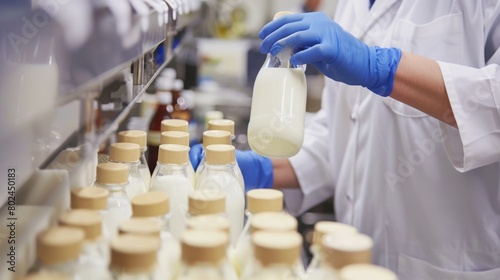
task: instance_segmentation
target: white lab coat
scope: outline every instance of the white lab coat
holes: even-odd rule
[[[459,129],[453,128],[393,99],[380,97],[363,88],[350,86],[327,79],[323,95],[323,106],[307,129],[303,150],[290,160],[302,187],[296,201],[286,201],[291,212],[300,213],[333,194],[336,215],[340,222],[351,224],[374,239],[373,262],[396,271],[401,280],[496,280],[500,279],[500,15],[500,1],[442,0],[377,0],[370,11],[367,0],[345,0],[338,3],[336,19],[345,29],[370,45],[391,46],[438,60]]]

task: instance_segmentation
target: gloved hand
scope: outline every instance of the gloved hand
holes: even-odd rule
[[[382,96],[388,96],[392,91],[395,73],[402,55],[401,50],[393,48],[370,47],[349,33],[322,12],[296,14],[283,16],[265,25],[259,33],[259,37],[264,39],[261,45],[261,52],[275,55],[286,47],[292,47],[294,54],[291,58],[291,63],[295,65],[311,64],[331,79],[351,85],[360,85]]]
[[[272,163],[270,159],[259,155],[252,151],[244,151],[236,150],[236,159],[242,173],[245,184],[245,189],[246,191],[259,188],[268,188],[272,187],[273,181],[273,174]],[[197,169],[202,157],[203,146],[200,144],[192,146],[189,152],[190,159],[194,169]]]

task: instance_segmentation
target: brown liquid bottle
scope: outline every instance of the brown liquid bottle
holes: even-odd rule
[[[172,113],[173,109],[172,102],[172,94],[169,92],[164,92],[162,91],[157,93],[158,101],[158,106],[156,111],[150,123],[147,137],[148,141],[148,166],[151,173],[152,174],[156,166],[158,158],[159,145],[161,144],[161,121],[168,119],[172,119]]]
[[[189,108],[188,108],[186,100],[181,95],[181,93],[184,87],[184,84],[182,80],[178,79],[174,81],[172,91],[171,89],[172,95],[172,104],[173,108],[172,117],[175,119],[180,119],[188,121],[188,122],[191,121],[192,115],[192,114]]]

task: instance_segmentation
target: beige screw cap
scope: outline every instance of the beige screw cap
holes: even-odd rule
[[[252,235],[251,239],[253,246],[255,258],[261,262],[263,266],[268,266],[274,264],[286,264],[292,266],[299,259],[302,242],[302,236],[296,232],[274,232],[260,231]]]
[[[224,213],[225,211],[226,194],[224,192],[217,190],[198,190],[189,194],[188,204],[188,208],[189,214],[193,216],[204,215],[217,214]]]
[[[169,119],[167,120],[163,120],[161,123],[161,132],[168,131],[179,131],[188,132],[188,128],[189,124],[186,120],[176,119]]]
[[[198,263],[210,263],[217,264],[226,257],[226,246],[228,242],[228,234],[221,231],[219,231],[186,230],[181,236],[182,261],[190,265]]]
[[[246,195],[247,199],[247,210],[252,213],[269,212],[279,212],[283,210],[283,194],[281,191],[273,189],[257,189],[248,191]]]
[[[93,210],[81,209],[76,209],[63,213],[59,218],[59,222],[61,226],[75,227],[83,230],[85,234],[85,239],[90,240],[95,239],[101,237],[102,233],[102,216],[97,212]]]
[[[144,218],[134,217],[120,224],[119,229],[119,234],[126,234],[143,235],[150,236],[159,237],[162,229],[162,224],[160,220],[153,218]]]
[[[137,130],[129,130],[125,131],[122,131],[118,133],[118,142],[134,143],[139,145],[142,148],[146,147],[147,143],[147,134],[145,131]]]
[[[216,144],[218,145],[210,145],[206,147],[206,163],[214,165],[220,165],[233,163],[236,161],[235,154],[235,150],[234,146],[230,145]]]
[[[157,191],[149,192],[137,195],[131,200],[133,216],[136,217],[157,217],[165,215],[169,212],[169,198],[166,192]]]
[[[227,144],[227,145],[231,144],[231,133],[227,131],[219,130],[208,130],[203,133],[203,137],[202,141],[205,148],[210,145],[221,144]]]
[[[230,223],[228,218],[217,215],[201,215],[199,216],[191,217],[187,220],[186,225],[188,229],[196,230],[213,231],[221,231],[226,232],[228,235],[230,231]]]
[[[28,275],[21,279],[26,280],[71,280],[66,275],[58,274],[50,272],[43,271],[38,273],[30,274]]]
[[[273,20],[275,20],[283,16],[295,14],[293,12],[287,11],[281,11],[279,12],[278,12],[274,15]]]
[[[111,143],[109,158],[112,162],[130,163],[139,161],[140,157],[140,147],[138,144],[132,143],[113,143],[112,145]]]
[[[169,144],[163,144],[159,146],[159,148],[158,161],[163,164],[184,164],[188,163],[189,158],[188,157],[189,148],[185,146],[181,145]]]
[[[357,234],[358,233],[357,229],[349,225],[336,222],[328,221],[321,221],[316,223],[314,227],[313,244],[321,246],[323,238],[328,234],[343,235]]]
[[[107,199],[109,195],[109,191],[103,188],[89,187],[83,188],[76,188],[71,190],[70,201],[71,199],[71,208],[74,209],[102,210],[105,210],[107,207]]]
[[[105,163],[98,164],[97,168],[96,177],[96,181],[101,184],[123,184],[128,182],[128,176],[129,174],[128,169],[129,169],[127,165],[120,163],[105,162]]]
[[[85,235],[84,231],[78,228],[58,226],[42,232],[37,236],[37,257],[40,262],[45,265],[55,265],[77,259],[81,252],[81,248]]]
[[[124,234],[115,237],[111,243],[111,259],[110,268],[129,273],[151,272],[155,265],[157,260],[157,252],[160,247],[160,239],[149,236],[139,235]]]
[[[354,265],[349,265],[341,269],[339,274],[342,280],[396,280],[398,279],[395,273],[385,268],[369,264],[352,264]]]
[[[221,119],[219,120],[210,120],[208,123],[208,130],[219,130],[226,131],[230,132],[231,135],[234,135],[234,131],[235,125],[234,121],[227,119]]]
[[[179,145],[188,146],[189,148],[189,134],[188,132],[180,131],[166,131],[161,133],[161,144],[175,144]]]
[[[263,230],[266,231],[281,232],[296,231],[298,224],[296,218],[288,214],[279,212],[263,212],[252,215],[250,222],[250,232],[254,233],[254,232]]]
[[[371,263],[371,253],[373,245],[373,242],[371,238],[363,234],[344,235],[326,235],[323,239],[324,254],[326,263],[336,269],[340,269],[350,264]]]

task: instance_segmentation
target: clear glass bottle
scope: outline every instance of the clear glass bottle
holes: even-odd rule
[[[152,177],[152,184],[151,191],[160,191],[167,192],[170,200],[170,228],[174,237],[178,239],[185,227],[185,222],[188,206],[188,196],[193,190],[193,186],[188,176],[188,152],[189,148],[185,146],[172,144],[164,144],[159,147],[158,163]]]
[[[99,187],[108,190],[109,194],[107,201],[107,208],[104,214],[104,223],[103,223],[107,233],[109,233],[109,237],[113,237],[117,233],[117,229],[120,223],[130,218],[132,214],[130,200],[126,192],[126,188],[128,184],[128,166],[120,163],[106,162],[108,163],[102,163],[97,166],[96,179],[93,185],[95,187]]]
[[[216,145],[210,145],[206,147],[206,156],[205,167],[202,173],[200,174],[200,178],[198,190],[206,190],[214,192],[218,190],[226,194],[226,204],[225,209],[226,215],[230,221],[231,225],[231,236],[230,234],[231,245],[234,247],[243,229],[245,200],[244,199],[244,193],[234,173],[235,160],[235,148],[231,145],[226,145],[218,144]]]
[[[373,243],[371,238],[363,234],[356,233],[354,234],[328,234],[322,238],[322,243],[324,252],[322,258],[320,267],[316,269],[307,275],[307,279],[345,279],[340,277],[339,276],[339,270],[346,266],[353,264],[367,264],[371,263],[371,255]]]
[[[84,231],[85,235],[78,266],[79,275],[85,275],[84,279],[110,279],[111,277],[106,266],[109,258],[105,240],[102,235],[102,226],[103,216],[98,212],[93,210],[77,209],[63,213],[59,218],[59,224],[63,226],[78,228]]]
[[[300,252],[302,244],[302,236],[296,232],[274,232],[260,231],[252,234],[252,239],[253,257],[246,271],[243,272],[242,280],[265,280],[286,279],[288,280],[301,279],[300,275],[295,269],[300,259]]]
[[[151,175],[146,157],[147,147],[147,134],[145,131],[135,130],[128,130],[126,131],[122,131],[118,133],[118,142],[134,143],[140,145],[140,160],[139,171],[142,177],[145,181],[146,186],[149,190],[150,185]]]
[[[281,212],[283,209],[283,194],[281,191],[273,189],[257,189],[246,192],[246,197],[247,207],[245,212],[246,220],[242,233],[238,240],[232,259],[232,262],[238,274],[240,276],[244,265],[250,257],[250,225],[254,214],[266,212]],[[286,220],[290,218],[290,216],[286,216]],[[292,221],[291,224],[295,224]]]
[[[341,269],[339,274],[340,274],[341,279],[346,280],[396,280],[398,279],[397,275],[393,272],[386,268],[374,265],[368,264],[352,264],[354,265],[349,265]]]
[[[161,144],[172,144],[183,145],[187,147],[189,147],[189,143],[190,139],[189,134],[188,132],[180,131],[165,131],[161,133]],[[195,172],[190,160],[189,159],[189,163],[187,167],[188,169],[188,175],[194,187],[195,182],[194,180],[195,176]]]
[[[129,182],[127,186],[126,191],[130,199],[134,197],[139,194],[145,193],[149,187],[146,187],[146,180],[142,178],[139,170],[140,162],[140,145],[133,143],[112,143],[110,149],[109,158],[111,162],[121,163],[127,165],[129,168],[129,175],[128,180]]]
[[[306,273],[307,275],[311,275],[314,271],[318,269],[323,262],[324,256],[324,249],[322,241],[325,235],[347,235],[358,234],[357,229],[349,225],[336,222],[328,221],[321,221],[316,223],[314,227],[313,242],[310,247],[310,250],[313,256],[312,260],[307,268]]]
[[[160,242],[159,238],[149,236],[124,234],[115,237],[111,243],[111,256],[110,269],[115,280],[153,280],[157,261],[157,252],[160,247]]]
[[[293,53],[291,48],[287,47],[275,56],[268,54],[267,58],[257,76],[254,84],[250,119],[248,127],[248,141],[251,148],[257,153],[270,158],[288,158],[298,153],[303,143],[307,90],[305,74],[305,67],[291,64],[290,58]],[[278,13],[275,19],[284,14]]]
[[[200,181],[199,180],[201,174],[205,168],[206,148],[209,145],[221,144],[225,144],[230,145],[231,141],[231,135],[229,132],[220,130],[208,130],[203,133],[202,144],[203,148],[200,162],[196,170],[195,177],[195,189],[198,189]]]
[[[209,280],[238,280],[237,276],[228,264],[226,256],[226,249],[228,242],[228,237],[226,233],[219,231],[188,230],[183,233],[181,238],[182,258],[182,264],[180,272],[176,280],[196,280],[200,279]]]
[[[169,209],[169,198],[167,192],[152,191],[147,193],[136,196],[132,201],[132,207],[133,217],[155,219],[162,224],[160,235],[161,241],[161,247],[158,253],[158,267],[156,273],[156,279],[171,279],[176,274],[180,261],[180,246],[171,233],[169,225],[170,216]]]
[[[71,209],[76,210],[80,209],[96,211],[101,215],[102,219],[104,219],[106,213],[108,196],[109,196],[109,190],[102,188],[96,188],[87,187],[83,188],[75,188],[71,190],[70,195],[70,203]],[[105,240],[109,240],[110,235],[107,231],[107,229],[103,227],[102,232],[102,236]]]
[[[159,148],[161,135],[161,123],[163,120],[172,119],[171,113],[173,109],[171,104],[172,100],[172,96],[170,92],[157,92],[158,102],[158,107],[151,121],[149,126],[148,137],[148,165],[151,173],[153,173],[157,163],[158,159]]]
[[[231,133],[231,142],[234,146],[233,140],[234,142],[235,136],[235,125],[234,121],[227,119],[221,119],[219,120],[212,120],[208,122],[208,130],[218,130],[227,131]],[[241,186],[244,191],[245,191],[245,185],[243,176],[237,162],[235,166],[234,171]]]

